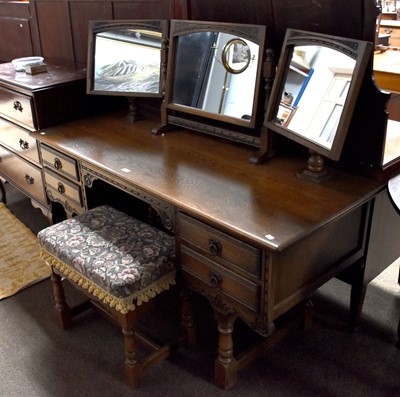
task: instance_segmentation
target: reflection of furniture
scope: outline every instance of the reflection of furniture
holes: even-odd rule
[[[393,51],[389,50],[382,53],[378,53],[374,54],[374,74],[376,82],[378,86],[387,91],[400,93],[400,51]]]
[[[136,336],[135,324],[154,297],[166,290],[175,282],[175,250],[174,237],[110,207],[101,206],[74,218],[49,227],[39,232],[38,238],[42,248],[41,255],[52,268],[52,279],[56,304],[56,313],[63,330],[72,326],[71,310],[66,303],[61,277],[67,277],[74,286],[85,291],[96,308],[112,321],[121,327],[125,344],[125,358],[124,369],[127,383],[136,386],[140,384],[143,372],[159,361],[167,357],[170,351],[169,345],[161,348],[150,341],[145,345],[156,351],[144,360],[140,358],[138,347],[139,340],[148,340]]]
[[[20,72],[15,72],[11,63],[0,65],[0,126],[1,130],[0,145],[0,175],[17,187],[30,197],[34,205],[40,207],[44,213],[48,212],[49,206],[43,187],[40,161],[36,140],[29,135],[30,131],[56,124],[79,116],[86,110],[82,99],[85,92],[85,70],[81,69],[47,66],[48,72],[33,76]]]
[[[215,145],[209,137],[183,130],[163,136],[150,136],[149,131],[156,121],[142,120],[133,126],[118,115],[107,115],[44,129],[45,135],[34,134],[41,144],[76,160],[82,176],[81,182],[85,200],[92,196],[105,199],[104,186],[113,186],[153,206],[176,234],[183,278],[186,286],[205,295],[214,308],[219,326],[219,350],[215,369],[216,383],[223,388],[229,388],[235,383],[237,371],[287,333],[286,315],[303,302],[321,285],[344,270],[352,268],[353,298],[351,308],[354,324],[362,303],[363,268],[368,240],[371,211],[375,214],[374,200],[385,185],[337,170],[329,181],[317,184],[299,179],[296,174],[303,166],[304,158],[276,157],[256,167],[248,162],[252,149],[226,141]],[[235,319],[239,317],[262,337],[244,355],[240,355],[232,338]],[[191,327],[191,319],[188,313],[184,321],[187,327]],[[378,264],[371,260],[368,265],[373,269]],[[91,208],[90,200],[84,203]]]
[[[378,32],[382,35],[388,34],[390,35],[389,42],[389,46],[394,47],[400,47],[400,21],[398,20],[387,20],[382,18],[380,22],[380,32]]]

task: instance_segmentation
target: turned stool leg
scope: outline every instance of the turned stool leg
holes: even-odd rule
[[[191,302],[191,294],[189,290],[185,289],[181,293],[181,304],[182,302],[181,311],[181,320],[182,326],[185,332],[186,338],[187,347],[193,350],[197,343],[197,338],[196,331],[194,325],[192,313]]]
[[[66,302],[65,297],[61,276],[54,272],[54,270],[52,267],[52,273],[51,278],[55,300],[56,304],[55,305],[56,315],[59,323],[63,329],[69,328],[72,324],[71,312],[69,307]]]
[[[124,337],[125,355],[124,370],[126,382],[127,384],[135,387],[139,386],[142,380],[143,374],[143,366],[139,362],[137,347],[137,343],[134,328],[136,313],[132,311],[125,314],[118,313],[118,319],[120,323],[122,329],[122,333]]]
[[[5,189],[3,183],[3,182],[0,177],[0,188],[1,196],[1,200],[5,205],[6,203],[6,194]]]
[[[219,338],[218,347],[218,356],[215,362],[215,382],[218,387],[226,390],[232,387],[237,382],[237,369],[236,360],[233,354],[233,340],[232,336],[234,327],[234,323],[237,317],[236,313],[223,314],[216,310],[215,311],[215,317],[218,323]]]

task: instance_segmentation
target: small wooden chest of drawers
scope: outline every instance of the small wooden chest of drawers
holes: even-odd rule
[[[178,213],[178,224],[180,240],[180,252],[182,268],[184,275],[192,280],[188,282],[209,295],[218,295],[224,299],[235,302],[235,307],[242,307],[244,311],[255,313],[259,311],[261,288],[260,284],[261,276],[261,254],[260,250],[193,218],[183,213]]]
[[[86,84],[86,70],[81,68],[47,65],[47,72],[34,75],[15,71],[12,63],[0,64],[0,176],[12,184],[31,198],[38,207],[47,215],[52,207],[46,195],[40,155],[37,142],[30,134],[34,131],[72,120],[87,114],[88,110],[85,90]],[[77,203],[81,207],[81,201],[78,190],[65,189]],[[74,178],[68,174],[68,162],[64,162],[68,177]],[[67,182],[63,186],[70,186]]]

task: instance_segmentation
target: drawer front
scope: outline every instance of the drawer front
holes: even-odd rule
[[[36,129],[35,125],[33,107],[33,99],[29,96],[24,95],[4,88],[0,88],[0,115],[18,124],[31,130],[35,130]]]
[[[0,173],[8,180],[14,183],[24,192],[29,196],[46,206],[48,206],[47,198],[45,194],[44,186],[40,168],[19,157],[15,154],[0,146]]]
[[[210,259],[220,263],[234,271],[238,271],[255,279],[261,278],[261,254],[260,250],[213,228],[184,214],[179,213],[178,217],[179,229],[179,235],[184,244],[192,246],[196,250]]]
[[[181,251],[182,271],[188,273],[212,288],[217,292],[243,305],[252,311],[257,312],[259,307],[261,289],[259,285],[248,280],[238,275],[221,266],[217,263],[210,260],[185,246],[181,246]]]
[[[72,182],[51,171],[44,167],[45,182],[47,191],[50,188],[52,197],[56,198],[62,202],[68,201],[72,201],[82,207],[82,196],[80,186],[75,184]]]
[[[79,181],[79,175],[78,170],[77,161],[45,145],[41,145],[41,152],[43,164],[49,168],[52,169],[58,173],[77,181]]]
[[[4,120],[0,119],[0,143],[10,148],[21,156],[26,158],[38,164],[39,166],[39,160],[37,144],[36,139],[30,136],[28,131],[18,127],[11,123]]]

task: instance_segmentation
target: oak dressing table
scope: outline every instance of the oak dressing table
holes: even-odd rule
[[[38,140],[44,167],[46,190],[59,194],[52,197],[71,214],[88,210],[88,192],[99,180],[151,205],[158,211],[166,228],[171,230],[176,236],[182,279],[185,286],[206,296],[214,309],[219,326],[218,356],[215,362],[215,381],[220,388],[228,389],[236,383],[237,371],[282,337],[289,328],[276,326],[276,320],[307,299],[313,292],[331,278],[351,269],[353,297],[350,310],[354,319],[358,316],[362,304],[359,300],[375,199],[386,190],[385,184],[334,169],[332,178],[321,183],[315,183],[295,177],[304,165],[305,158],[281,155],[257,166],[248,163],[254,148],[180,129],[158,137],[149,132],[158,120],[149,118],[132,124],[120,113],[94,117],[44,129],[31,134]],[[262,337],[259,343],[240,355],[234,350],[232,334],[238,316]],[[190,311],[185,306],[183,321],[189,332],[193,324]],[[73,190],[54,189],[57,181]]]

